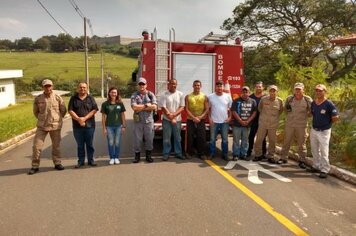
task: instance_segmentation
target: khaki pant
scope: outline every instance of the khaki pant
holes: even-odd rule
[[[281,159],[287,160],[290,147],[293,141],[296,139],[298,148],[298,154],[301,161],[305,161],[305,158],[307,154],[306,142],[307,136],[307,128],[305,127],[285,127],[284,136],[284,141],[281,153]]]
[[[263,141],[267,134],[268,140],[268,147],[267,149],[268,153],[267,157],[270,158],[274,158],[275,151],[276,147],[276,135],[277,129],[268,129],[262,125],[259,125],[258,131],[257,132],[257,136],[255,144],[255,156],[258,157],[262,155],[262,147]]]
[[[44,141],[48,133],[50,134],[50,137],[52,141],[52,159],[54,164],[56,165],[61,164],[60,155],[60,149],[61,133],[61,129],[49,131],[42,130],[37,128],[36,133],[34,139],[33,145],[32,166],[34,168],[38,168],[40,164],[40,156],[44,143]]]

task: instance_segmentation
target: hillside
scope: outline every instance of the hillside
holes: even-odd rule
[[[22,69],[24,73],[23,82],[29,85],[34,81],[46,77],[50,77],[62,83],[69,82],[75,80],[84,80],[85,75],[84,52],[53,53],[41,52],[6,52],[2,51],[0,54],[0,69]],[[130,81],[132,72],[137,65],[137,60],[133,58],[129,58],[114,54],[104,53],[104,73],[108,73],[114,81],[119,80],[121,84],[126,84]],[[97,82],[101,81],[101,54],[89,54],[89,69],[90,83],[99,84]]]

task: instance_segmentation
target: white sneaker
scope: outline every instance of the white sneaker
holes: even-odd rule
[[[117,158],[115,158],[114,161],[115,164],[120,164],[120,160]]]
[[[110,159],[110,160],[109,164],[112,165],[116,162],[115,161],[114,159]]]

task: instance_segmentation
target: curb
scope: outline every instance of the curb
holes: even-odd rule
[[[356,174],[355,174],[351,172],[340,168],[333,165],[331,165],[331,168],[328,174],[333,176],[346,182],[356,185]],[[288,158],[298,162],[300,161],[298,154],[294,153],[290,151],[288,157]],[[311,157],[306,157],[306,164],[311,167],[313,162]],[[281,153],[281,147],[276,147],[276,153],[279,154]]]
[[[34,136],[35,133],[37,128],[34,128],[10,139],[4,142],[0,143],[0,155],[1,155],[14,148],[19,145],[23,143]],[[63,119],[64,120],[68,119],[70,116],[67,114],[66,114]]]

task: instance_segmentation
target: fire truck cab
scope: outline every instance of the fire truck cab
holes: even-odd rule
[[[235,44],[228,44],[228,36],[214,34],[211,32],[196,43],[190,42],[179,42],[175,41],[175,34],[173,28],[169,34],[169,40],[165,40],[157,39],[157,32],[155,29],[150,39],[148,32],[144,31],[142,34],[144,38],[142,42],[141,53],[139,57],[139,68],[137,77],[144,77],[147,81],[147,89],[155,93],[159,102],[160,94],[167,90],[167,82],[173,78],[178,82],[177,90],[181,91],[186,95],[193,91],[193,80],[200,80],[202,83],[201,91],[207,95],[213,93],[216,81],[221,80],[224,82],[226,91],[230,93],[233,99],[238,97],[244,82],[243,59],[243,49],[239,39],[235,39]],[[158,112],[160,116],[160,120],[155,123],[156,136],[160,136],[161,126],[161,112],[159,107]],[[183,111],[182,118],[182,132],[185,132],[185,127],[186,115]]]

